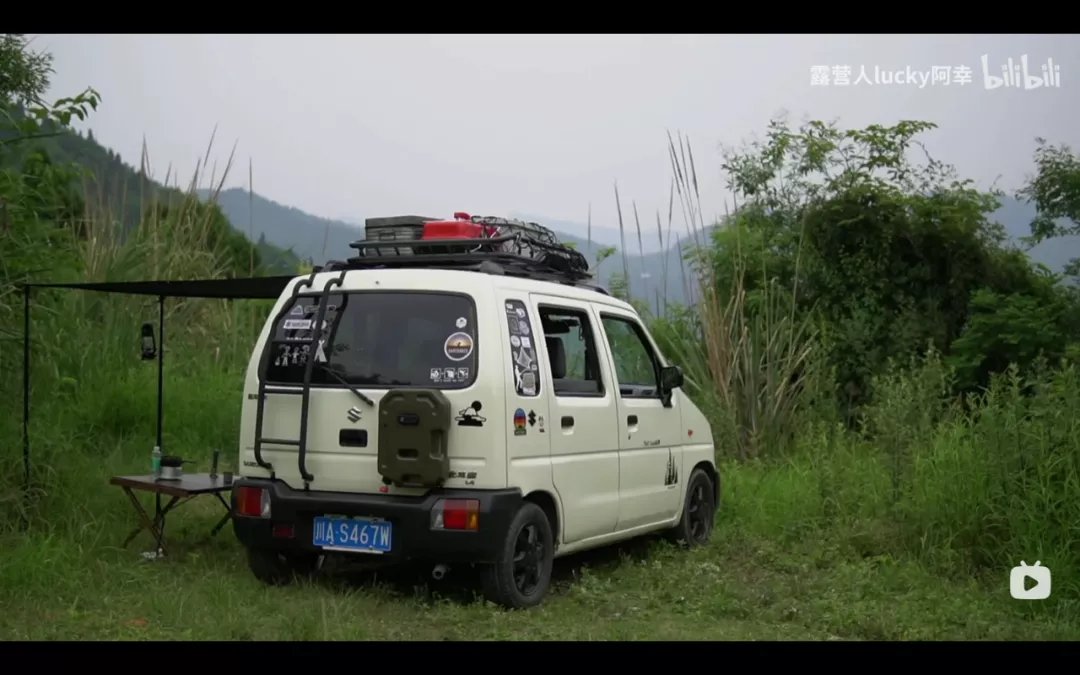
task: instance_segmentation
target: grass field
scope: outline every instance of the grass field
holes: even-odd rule
[[[198,544],[217,514],[191,505],[173,519],[174,535],[182,546],[169,561],[143,562],[137,552],[150,542],[139,538],[129,552],[115,549],[122,527],[89,526],[78,538],[35,536],[6,550],[0,571],[0,634],[7,639],[54,640],[116,639],[271,640],[831,640],[1074,640],[1080,637],[1076,623],[1027,613],[1024,605],[1007,597],[1005,572],[984,587],[972,582],[950,582],[887,556],[864,558],[848,546],[824,540],[779,543],[748,537],[725,518],[709,548],[685,553],[661,542],[645,541],[568,558],[558,563],[553,593],[541,608],[528,612],[506,612],[472,598],[470,569],[454,570],[441,582],[431,582],[426,568],[382,572],[326,568],[314,582],[283,588],[266,588],[249,576],[241,549],[226,529],[216,541]]]
[[[476,599],[471,588],[476,574],[468,568],[454,569],[440,582],[431,581],[429,567],[371,571],[330,561],[314,581],[283,588],[265,588],[249,574],[242,550],[227,527],[213,540],[205,539],[221,510],[210,498],[195,500],[170,516],[169,533],[174,550],[169,560],[144,561],[139,554],[153,545],[144,533],[126,551],[117,548],[136,520],[120,489],[106,486],[107,475],[141,470],[141,444],[128,443],[109,456],[71,460],[63,474],[69,517],[28,534],[10,531],[0,539],[0,638],[20,640],[543,640],[1080,640],[1080,626],[1068,602],[1021,603],[1008,597],[1006,568],[977,581],[964,572],[953,576],[889,552],[890,533],[860,527],[817,529],[790,501],[808,475],[796,468],[768,470],[732,465],[725,467],[726,500],[710,547],[685,552],[659,540],[646,539],[558,560],[552,593],[540,609],[509,613]]]

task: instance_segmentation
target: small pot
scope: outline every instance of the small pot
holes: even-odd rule
[[[183,466],[169,467],[162,466],[161,471],[160,480],[169,480],[174,481],[181,480],[183,475]]]
[[[163,456],[161,460],[161,471],[160,480],[180,480],[183,475],[183,465],[185,462],[182,458],[175,456]]]

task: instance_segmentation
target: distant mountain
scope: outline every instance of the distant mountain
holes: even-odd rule
[[[246,190],[235,188],[220,192],[217,201],[235,227],[247,233],[250,217],[256,239],[263,235],[273,245],[290,249],[299,257],[317,262],[348,257],[351,253],[350,242],[363,238],[363,219],[351,217],[334,220],[321,218],[278,203],[259,195],[250,196]],[[654,308],[660,295],[670,302],[684,302],[686,297],[679,255],[674,246],[661,252],[653,219],[651,228],[642,221],[642,241],[646,256],[637,255],[637,232],[632,220],[625,231],[631,291],[635,299],[647,299]],[[510,217],[537,222],[553,230],[562,241],[572,244],[595,264],[595,254],[604,247],[621,248],[618,228],[593,225],[591,252],[587,236],[587,224],[513,212]],[[1029,225],[1035,213],[1034,206],[1006,197],[992,218],[1003,225],[1014,243],[1030,233]],[[1080,256],[1080,237],[1069,237],[1043,243],[1031,251],[1032,259],[1060,272],[1069,260]],[[616,254],[603,262],[598,275],[605,285],[613,273],[622,273],[622,257]],[[694,243],[688,238],[682,244],[688,248]]]
[[[46,133],[29,144],[12,144],[15,151],[5,155],[3,160],[17,167],[26,154],[33,150],[43,150],[51,162],[58,165],[68,163],[77,164],[91,172],[81,185],[73,186],[86,204],[87,213],[99,217],[107,217],[117,223],[123,237],[142,220],[149,205],[156,201],[161,204],[180,203],[185,197],[185,192],[177,188],[167,186],[144,175],[141,169],[124,161],[118,153],[98,143],[91,130],[84,135],[79,131],[57,130],[53,133]],[[262,268],[256,272],[270,274],[290,274],[298,269],[299,261],[296,257],[257,237],[253,241]],[[231,232],[223,236],[246,248],[246,238]],[[243,224],[231,221],[232,229],[245,230]],[[7,138],[0,134],[0,142],[10,139],[10,129]]]
[[[258,239],[261,235],[268,241],[282,248],[289,249],[302,259],[311,260],[318,264],[330,259],[343,260],[351,255],[350,243],[363,237],[363,227],[340,220],[325,219],[279,203],[258,194],[252,194],[241,188],[232,188],[219,192],[216,201],[236,228],[247,233],[250,226],[254,232],[248,234]],[[207,190],[199,190],[200,197],[206,199],[209,194]]]
[[[636,228],[632,235],[628,231],[626,241],[628,251],[627,262],[631,294],[636,299],[648,299],[650,306],[662,305],[665,296],[669,302],[684,302],[686,297],[683,286],[683,273],[677,248],[673,245],[666,251],[660,251],[658,242],[652,246],[654,252],[641,256],[637,255]],[[603,248],[614,247],[617,253],[602,261],[598,271],[598,276],[602,284],[606,285],[613,274],[623,274],[623,264],[617,229],[615,232],[615,241],[609,245],[605,240],[599,240],[594,226],[591,248],[586,237],[568,233],[552,226],[558,221],[531,219],[551,228],[562,242],[572,245],[586,256],[592,267],[596,269],[596,254]],[[684,252],[694,243],[688,238],[683,242]],[[643,243],[647,235],[642,231],[643,249],[649,252],[649,247]],[[653,239],[659,239],[654,232]]]

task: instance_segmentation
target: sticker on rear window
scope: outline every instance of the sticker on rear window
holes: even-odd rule
[[[471,355],[473,350],[473,339],[469,334],[462,332],[458,332],[449,336],[444,345],[444,352],[447,358],[453,361],[463,361]]]
[[[307,330],[311,328],[312,322],[311,320],[289,319],[284,322],[284,330]]]

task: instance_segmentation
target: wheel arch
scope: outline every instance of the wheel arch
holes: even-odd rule
[[[721,495],[721,482],[719,473],[716,467],[712,462],[706,461],[700,461],[692,468],[691,476],[695,470],[699,469],[703,470],[710,479],[713,487],[713,499],[714,507],[717,511],[719,510]]]
[[[557,551],[561,538],[561,521],[557,499],[549,492],[545,490],[535,490],[524,496],[523,501],[535,504],[543,511],[548,519],[552,529],[554,547]]]

